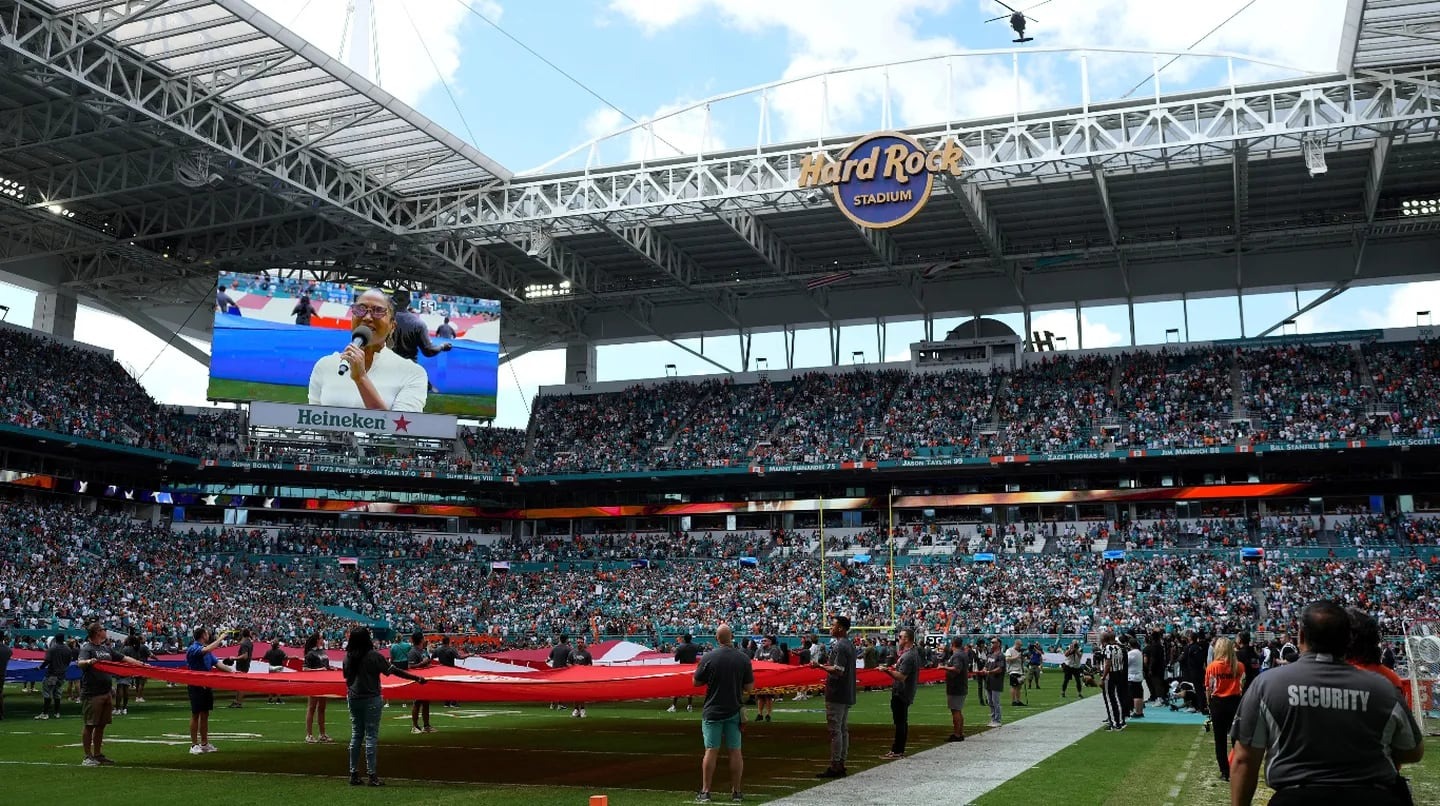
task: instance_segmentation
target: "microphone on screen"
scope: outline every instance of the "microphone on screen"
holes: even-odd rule
[[[374,337],[373,331],[368,327],[362,325],[355,328],[352,332],[351,345],[356,346],[362,349],[368,346]],[[343,360],[339,364],[338,374],[341,376],[347,375],[350,367],[348,363]]]

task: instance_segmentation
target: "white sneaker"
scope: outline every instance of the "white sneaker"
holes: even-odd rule
[[[580,709],[572,709],[572,718],[579,718],[581,715]]]
[[[40,713],[33,718],[36,720],[47,720],[51,717],[46,713]],[[673,707],[669,710],[674,711]]]
[[[687,712],[693,712],[693,705],[689,704],[687,704],[687,709],[686,707]]]
[[[192,745],[189,752],[193,755],[199,755],[205,752],[201,745]]]
[[[580,719],[587,718],[586,709],[580,709],[578,714]]]
[[[1002,723],[991,721],[993,722],[989,722],[987,726],[990,728],[998,728],[1002,726]]]
[[[419,734],[423,733],[422,729],[417,726],[412,726],[411,734]]]
[[[212,744],[208,743],[202,746],[202,752],[207,753],[212,753],[217,752],[218,748],[217,748]]]
[[[86,756],[82,762],[82,766],[89,767],[96,767],[101,766],[100,762],[91,756]]]
[[[666,713],[675,713],[677,709],[675,705],[672,705],[666,709]],[[43,717],[36,717],[38,718],[44,718]]]
[[[136,703],[144,703],[147,701],[142,697],[138,697],[133,701]]]

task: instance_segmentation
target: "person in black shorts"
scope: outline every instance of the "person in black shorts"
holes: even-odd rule
[[[253,644],[250,630],[246,628],[241,631],[237,654],[233,662],[236,673],[249,673],[253,654]],[[231,708],[243,708],[244,692],[236,691],[234,700],[226,707]]]
[[[411,635],[410,648],[404,667],[397,664],[397,668],[410,669],[420,669],[431,665],[431,658],[426,652],[423,632],[416,631]],[[437,731],[431,724],[431,716],[430,701],[416,700],[412,702],[411,714],[412,724],[412,733],[416,734],[425,733],[433,733]],[[423,716],[423,726],[420,722]]]
[[[191,708],[190,735],[192,744],[190,753],[194,755],[216,752],[217,748],[209,742],[208,722],[210,713],[214,707],[214,688],[188,685],[187,690]],[[224,638],[213,638],[213,632],[203,627],[197,627],[194,631],[194,640],[186,651],[186,664],[188,670],[206,672],[218,669],[225,672],[233,672],[233,667],[219,663],[213,654],[213,650],[224,644]]]
[[[674,656],[676,662],[683,665],[697,665],[701,649],[693,641],[693,637],[689,634],[685,634],[680,637]],[[666,711],[672,713],[677,711],[679,697],[673,697],[671,706]],[[693,696],[687,698],[687,712],[693,711]]]
[[[262,658],[267,664],[271,673],[283,672],[286,667],[288,657],[278,641],[272,641],[271,645]],[[283,704],[283,699],[278,696],[271,695],[267,697],[267,704]]]

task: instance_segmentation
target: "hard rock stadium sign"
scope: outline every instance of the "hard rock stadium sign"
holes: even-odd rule
[[[948,138],[935,149],[926,151],[914,138],[900,132],[880,132],[865,136],[848,147],[836,161],[823,151],[811,154],[801,160],[799,187],[830,188],[840,211],[855,224],[865,228],[884,229],[903,224],[921,211],[929,198],[937,174],[962,175],[964,152],[954,138]]]

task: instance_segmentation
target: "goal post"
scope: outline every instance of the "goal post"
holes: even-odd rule
[[[1415,620],[1408,626],[1405,639],[1405,657],[1412,698],[1411,709],[1425,735],[1440,736],[1440,620]]]

